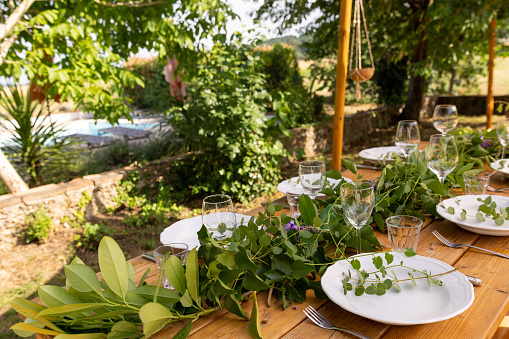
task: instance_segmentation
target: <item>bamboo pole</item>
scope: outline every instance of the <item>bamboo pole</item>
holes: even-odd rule
[[[343,141],[344,117],[345,96],[348,62],[348,56],[352,6],[352,0],[341,0],[338,47],[337,66],[335,92],[335,111],[333,133],[332,156],[332,169],[341,170],[342,145]]]
[[[490,23],[489,34],[489,51],[488,74],[488,81],[487,98],[486,113],[487,117],[486,126],[487,129],[491,128],[492,124],[492,119],[494,108],[493,85],[493,75],[495,52],[495,39],[496,19],[493,17]]]

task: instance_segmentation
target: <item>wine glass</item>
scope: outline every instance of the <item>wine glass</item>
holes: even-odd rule
[[[420,135],[419,129],[417,121],[413,120],[403,120],[399,121],[395,138],[395,145],[400,149],[404,156],[406,161],[411,153],[418,147],[421,140]]]
[[[375,200],[374,185],[368,182],[353,182],[351,183],[345,183],[341,186],[340,191],[341,201],[343,212],[347,219],[356,229],[357,245],[357,253],[361,254],[361,229],[367,222],[371,214]]]
[[[233,230],[236,225],[236,217],[232,201],[230,196],[222,194],[208,196],[203,199],[202,218],[202,222],[209,231],[213,238],[221,239],[232,235]]]
[[[506,158],[505,157],[505,153],[506,147],[509,143],[509,119],[501,119],[497,124],[496,131],[499,141],[503,147],[501,158],[502,159]]]
[[[435,128],[445,136],[449,130],[453,130],[457,126],[458,122],[458,114],[457,109],[455,105],[437,105],[434,110],[433,117],[433,124]]]
[[[304,161],[299,164],[299,172],[300,182],[310,197],[314,200],[318,193],[323,187],[326,179],[325,172],[325,163],[322,161]]]
[[[434,134],[430,138],[429,144],[426,148],[426,159],[428,168],[434,173],[436,174],[441,184],[444,185],[445,177],[452,172],[458,163],[458,153],[455,138],[451,135]],[[441,196],[440,201],[444,198]]]

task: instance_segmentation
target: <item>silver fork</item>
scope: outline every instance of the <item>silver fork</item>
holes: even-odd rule
[[[488,191],[495,192],[502,192],[508,190],[509,190],[509,188],[505,188],[497,189],[490,186],[487,187]]]
[[[489,250],[474,246],[470,245],[462,244],[455,243],[443,237],[440,233],[436,230],[432,232],[434,236],[444,244],[447,246],[454,248],[463,247],[467,247],[474,248],[480,250],[509,259],[509,255],[507,255]]]
[[[335,326],[327,319],[323,315],[317,311],[311,306],[307,306],[303,311],[309,319],[317,325],[323,328],[337,330],[349,333],[363,339],[372,339],[372,338],[357,332],[343,328]]]

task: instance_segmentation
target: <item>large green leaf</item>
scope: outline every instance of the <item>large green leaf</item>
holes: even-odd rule
[[[149,337],[160,330],[172,319],[177,318],[167,308],[158,303],[150,302],[141,307],[139,314],[140,318],[143,323],[143,331],[146,337]]]
[[[25,318],[24,322],[19,324],[29,325],[32,326],[42,329],[46,327],[43,323],[39,322],[39,321],[28,318]],[[33,335],[35,333],[32,331],[28,330],[16,329],[17,328],[13,329],[14,333],[21,337],[29,337]],[[60,332],[56,332],[54,333],[58,333]]]
[[[308,196],[304,194],[299,198],[299,209],[301,213],[302,218],[305,225],[311,225],[313,224],[313,220],[317,215],[318,217],[318,212],[317,208],[312,199]]]
[[[180,296],[176,293],[168,289],[160,288],[158,292],[157,301],[160,303],[175,303],[180,300]],[[149,300],[153,300],[157,286],[149,285],[143,285],[145,286],[138,287],[135,292],[141,296]]]
[[[253,295],[253,303],[250,320],[249,321],[249,331],[253,338],[257,339],[261,339],[262,338],[260,322],[259,318],[257,300],[256,295],[256,291]]]
[[[93,310],[102,307],[111,305],[107,303],[79,303],[77,304],[72,304],[55,307],[47,308],[39,312],[38,316],[34,319],[39,319],[40,317],[49,316],[71,316],[77,313],[80,313],[84,311]]]
[[[9,301],[9,305],[16,311],[26,317],[35,320],[39,313],[47,308],[46,307],[32,302],[21,298],[15,298]],[[45,317],[37,319],[37,320],[56,332],[64,332],[50,321],[53,321],[57,319],[53,317]]]
[[[192,325],[192,321],[190,321],[172,338],[175,339],[185,339],[189,336],[191,329]]]
[[[351,161],[345,159],[341,159],[341,162],[343,166],[344,166],[354,174],[358,173],[357,172],[357,169],[355,163]]]
[[[259,268],[258,267],[251,259],[248,255],[246,249],[243,247],[238,247],[238,252],[234,259],[238,267],[244,269],[248,270],[255,271]]]
[[[17,333],[19,333],[16,331],[23,331],[20,333],[29,333],[27,336],[33,335],[35,333],[50,335],[58,335],[62,333],[47,329],[38,327],[25,323],[18,323],[14,325],[9,328]]]
[[[69,287],[73,287],[75,289],[80,292],[94,292],[102,296],[102,292],[99,280],[95,272],[89,267],[85,265],[79,264],[73,264],[65,267],[66,277],[69,283]]]
[[[180,303],[183,304],[181,305],[187,308],[193,306],[193,301],[191,296],[190,295],[189,290],[186,290],[185,292],[180,299]]]
[[[292,265],[292,274],[291,272],[292,277],[296,279],[296,280],[300,279],[308,274],[313,272],[315,271],[314,267],[309,266],[305,264],[302,260],[295,260]]]
[[[225,296],[225,300],[224,305],[227,310],[232,313],[238,316],[243,318],[248,319],[247,315],[246,314],[241,306],[239,302],[235,297],[236,296],[232,295],[229,294]]]
[[[128,284],[129,274],[127,265],[124,254],[115,240],[107,236],[104,236],[99,245],[98,254],[100,270],[106,282],[113,292],[122,298],[124,298],[128,290]]]
[[[120,339],[137,338],[140,336],[140,332],[138,330],[136,326],[126,321],[118,321],[111,329],[111,331],[107,336],[108,339]]]
[[[69,304],[75,304],[80,303],[79,299],[62,288],[57,286],[47,285],[43,285],[38,288],[38,293],[43,303],[49,307],[56,307]]]
[[[180,258],[176,256],[172,255],[167,258],[163,264],[166,277],[170,283],[180,294],[184,294],[186,290],[186,283],[184,269]]]
[[[265,290],[270,288],[270,286],[262,280],[255,274],[248,270],[244,276],[242,286],[246,289],[250,291],[256,291]]]
[[[194,301],[198,304],[200,304],[199,295],[199,265],[197,252],[195,247],[189,253],[186,260],[186,273],[185,271],[187,285],[187,289],[190,295]],[[228,251],[224,253],[229,253]]]

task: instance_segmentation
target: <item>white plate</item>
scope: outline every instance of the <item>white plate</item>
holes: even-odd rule
[[[495,161],[490,164],[490,167],[494,170],[498,171],[505,174],[509,175],[509,159],[500,159],[496,161]],[[501,161],[504,161],[503,165],[500,164]]]
[[[481,203],[476,198],[486,199],[489,195],[464,195],[444,200],[443,204],[445,208],[438,204],[437,207],[437,211],[443,218],[455,223],[462,228],[471,232],[480,234],[496,236],[509,236],[509,222],[507,221],[501,226],[497,226],[493,220],[487,218],[483,223],[476,219],[476,214]],[[497,209],[509,207],[509,197],[494,195],[490,195],[497,205]],[[460,215],[463,208],[467,213],[466,221],[461,220]],[[455,215],[447,213],[447,208],[451,206],[455,209]]]
[[[402,158],[403,154],[399,148],[395,146],[389,146],[387,147],[378,147],[362,150],[359,154],[360,157],[373,163],[377,163],[385,161],[385,163],[392,163],[394,160],[392,153],[396,153]]]
[[[327,269],[321,280],[321,284],[324,291],[333,302],[348,311],[363,317],[383,323],[397,325],[410,325],[431,323],[451,318],[461,313],[470,307],[474,299],[473,287],[463,274],[457,271],[442,276],[436,277],[444,283],[441,287],[433,283],[429,288],[426,279],[416,279],[417,286],[413,286],[409,281],[400,282],[401,292],[393,287],[382,296],[364,294],[358,297],[351,291],[344,295],[342,283],[342,272],[348,273],[348,268],[352,273],[352,277],[356,277],[355,271],[345,259],[337,262]],[[404,265],[421,270],[426,270],[432,274],[444,273],[452,269],[450,265],[438,260],[421,256],[407,257],[402,253],[393,253],[395,265],[403,260]],[[372,272],[376,270],[372,262],[372,256],[364,254],[357,258],[361,263],[361,269]],[[409,269],[399,267],[391,268],[400,280],[408,278]],[[417,278],[421,274],[412,272],[413,276]]]
[[[285,180],[277,185],[277,190],[285,195],[288,190],[295,188],[300,188],[304,189],[300,183],[299,177],[293,177],[293,178]],[[327,183],[323,186],[325,187],[329,186],[334,187],[342,180],[327,178],[328,184]],[[347,182],[352,182],[352,180],[348,178],[344,177],[343,179]],[[318,196],[324,196],[324,194],[320,193],[319,192]]]
[[[169,243],[173,242],[184,243],[188,245],[189,250],[200,246],[200,244],[197,233],[202,227],[202,215],[182,220],[181,220],[164,229],[160,236],[161,243]],[[236,213],[236,219],[238,225],[243,221],[246,225],[251,216],[244,215]]]

